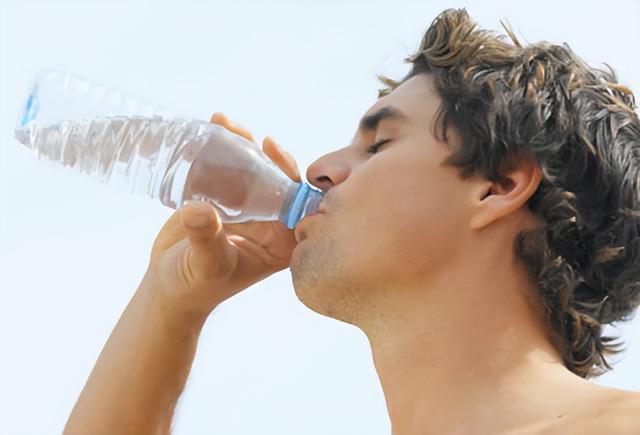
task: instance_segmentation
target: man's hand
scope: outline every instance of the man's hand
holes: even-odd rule
[[[232,224],[222,224],[214,206],[206,202],[188,202],[173,214],[165,224],[157,237],[152,250],[150,264],[144,279],[146,285],[158,293],[158,299],[166,309],[189,313],[208,315],[217,305],[244,289],[278,271],[288,267],[292,251],[296,244],[293,232],[280,222],[248,222]],[[299,170],[293,157],[281,149],[272,138],[266,137],[263,142],[263,152],[293,180],[300,183]],[[210,120],[254,142],[252,135],[243,128],[232,123],[222,113],[215,113]]]

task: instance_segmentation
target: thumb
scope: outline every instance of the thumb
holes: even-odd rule
[[[203,201],[186,201],[180,210],[182,220],[185,227],[190,244],[191,254],[186,258],[193,279],[220,279],[225,278],[235,269],[237,262],[237,253],[234,246],[228,241],[220,218],[213,205]]]

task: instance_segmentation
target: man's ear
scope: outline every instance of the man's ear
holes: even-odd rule
[[[480,229],[499,219],[512,213],[524,206],[537,189],[541,181],[541,172],[537,163],[532,159],[528,157],[518,160],[505,174],[502,182],[497,182],[486,181],[479,184],[474,193],[477,206],[470,222],[470,229]]]

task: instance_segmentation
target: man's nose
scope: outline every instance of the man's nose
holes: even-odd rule
[[[308,168],[306,174],[307,180],[313,185],[326,192],[332,187],[342,182],[348,178],[351,170],[350,165],[334,153],[332,153],[321,157],[312,163]]]

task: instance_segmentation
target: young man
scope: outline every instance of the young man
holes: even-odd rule
[[[311,310],[359,326],[369,338],[389,410],[394,435],[433,434],[635,434],[640,430],[640,394],[602,387],[585,380],[609,368],[605,358],[617,348],[602,332],[603,325],[630,316],[640,300],[640,124],[631,92],[608,73],[589,68],[566,47],[543,44],[522,47],[512,35],[513,45],[476,27],[464,10],[449,10],[438,16],[425,35],[409,75],[399,83],[384,78],[388,88],[364,116],[351,145],[322,157],[308,169],[307,179],[327,192],[318,214],[305,218],[293,232],[273,222],[221,225],[213,207],[205,203],[188,203],[168,220],[155,241],[146,275],[106,345],[67,423],[65,434],[168,434],[174,408],[188,376],[200,331],[208,315],[219,303],[275,272],[290,266],[296,295]],[[267,137],[263,150],[293,179],[300,180],[294,159]],[[250,138],[219,114],[212,120]]]

